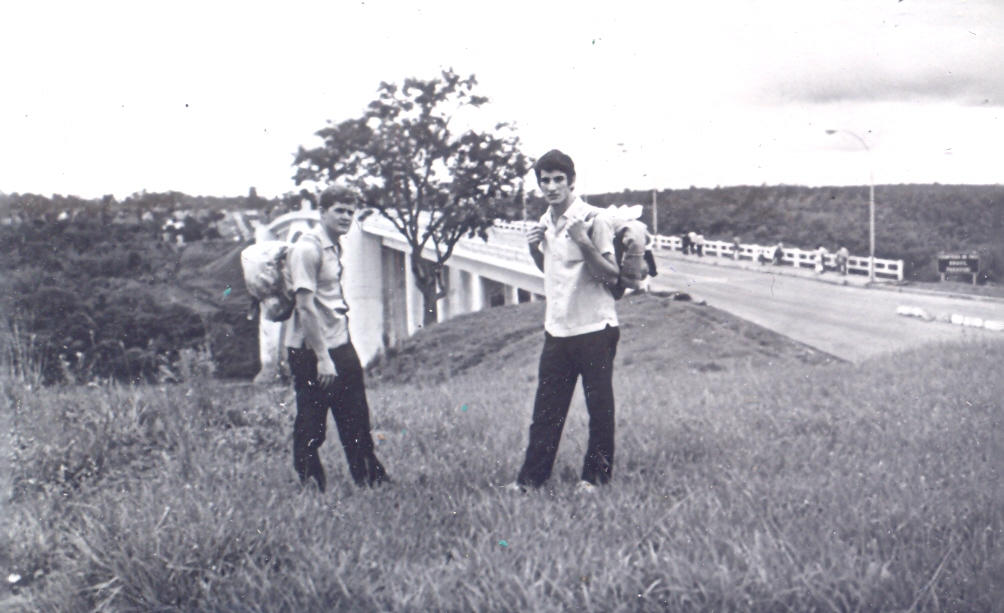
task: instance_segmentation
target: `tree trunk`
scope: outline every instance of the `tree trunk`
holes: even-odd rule
[[[419,258],[412,255],[412,271],[415,277],[416,285],[423,297],[423,319],[422,326],[426,327],[436,324],[438,320],[438,300],[445,296],[445,292],[441,286],[440,275],[442,268],[440,264]]]
[[[425,286],[419,286],[423,296],[423,327],[428,327],[438,322],[438,299],[437,297],[438,293],[435,281],[429,285]]]

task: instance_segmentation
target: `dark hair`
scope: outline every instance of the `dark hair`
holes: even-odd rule
[[[535,174],[538,182],[542,171],[559,171],[565,173],[569,185],[574,184],[576,175],[575,170],[574,163],[570,156],[556,149],[552,149],[539,158],[534,167]]]
[[[321,195],[318,204],[318,208],[323,211],[328,209],[336,203],[351,204],[355,205],[358,199],[353,191],[345,187],[339,186],[331,186],[324,190]]]

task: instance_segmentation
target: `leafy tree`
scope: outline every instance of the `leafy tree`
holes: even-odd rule
[[[533,164],[519,149],[519,140],[508,123],[499,123],[488,133],[469,130],[457,136],[448,129],[451,120],[462,107],[482,107],[489,99],[475,94],[476,77],[461,78],[450,69],[430,80],[406,79],[403,85],[380,83],[377,99],[370,103],[361,118],[334,123],[316,133],[325,143],[314,150],[300,147],[293,165],[297,167],[294,178],[298,186],[306,181],[331,183],[339,181],[357,188],[365,203],[389,220],[407,240],[410,247],[413,274],[424,301],[424,325],[437,322],[437,300],[446,296],[441,272],[460,237],[478,235],[487,241],[487,231],[495,219],[512,217],[522,196],[522,180]],[[435,261],[421,257],[427,247],[435,253]]]

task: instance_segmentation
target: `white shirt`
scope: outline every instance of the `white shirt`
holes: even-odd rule
[[[602,330],[607,326],[618,327],[614,298],[604,284],[593,277],[589,270],[580,247],[569,237],[567,226],[574,220],[583,220],[594,245],[602,255],[614,253],[613,232],[607,223],[599,219],[585,221],[587,213],[602,211],[588,205],[576,197],[562,216],[554,222],[550,206],[540,220],[545,228],[545,234],[539,248],[544,256],[544,281],[546,302],[545,330],[554,337],[569,337]]]
[[[346,315],[348,307],[344,300],[340,282],[342,271],[339,246],[333,243],[321,226],[310,231],[316,242],[302,236],[287,252],[286,267],[290,275],[288,283],[291,290],[307,289],[313,292],[318,321],[327,349],[336,348],[349,342],[348,321]],[[298,313],[295,309],[286,328],[284,346],[296,348],[304,347],[304,329]]]

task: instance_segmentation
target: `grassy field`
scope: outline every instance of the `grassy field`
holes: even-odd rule
[[[33,388],[14,378],[2,380],[3,504],[0,535],[1,611],[1004,611],[1004,554],[1000,545],[1004,499],[999,488],[1004,343],[937,346],[856,366],[846,364],[707,307],[655,297],[621,301],[622,333],[614,381],[619,412],[614,483],[590,498],[573,493],[587,436],[584,405],[576,394],[550,486],[520,497],[499,490],[516,476],[525,445],[541,339],[542,304],[520,305],[466,316],[425,332],[373,371],[370,399],[379,454],[396,483],[374,491],[352,487],[333,431],[322,451],[328,471],[328,493],[298,487],[290,463],[293,392],[206,381],[192,386]]]

